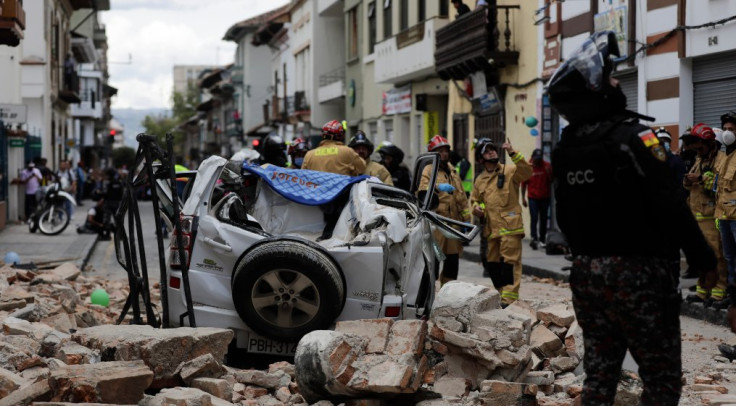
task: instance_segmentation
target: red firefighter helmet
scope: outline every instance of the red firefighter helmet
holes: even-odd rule
[[[694,126],[690,132],[691,136],[699,138],[703,140],[708,141],[715,140],[715,134],[712,128],[702,123],[699,123]]]
[[[337,120],[333,120],[326,123],[322,128],[322,139],[331,139],[337,141],[344,141],[345,136],[345,132],[343,127],[341,123]]]
[[[308,143],[302,138],[300,137],[291,141],[291,142],[288,148],[288,155],[293,156],[296,152],[305,151],[303,152],[309,151],[309,147]]]
[[[438,148],[446,146],[449,147],[450,145],[447,139],[439,135],[435,135],[430,141],[428,145],[428,152],[432,152]]]

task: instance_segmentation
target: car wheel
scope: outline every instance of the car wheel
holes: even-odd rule
[[[280,341],[295,341],[313,330],[328,329],[342,310],[345,296],[343,280],[338,268],[329,256],[303,243],[285,240],[265,243],[256,247],[245,255],[235,271],[232,282],[233,301],[239,316],[248,326],[260,335]]]

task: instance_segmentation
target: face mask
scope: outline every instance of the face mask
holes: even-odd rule
[[[669,152],[671,151],[671,147],[669,142],[664,142],[663,144],[666,151]]]
[[[305,158],[299,157],[294,159],[294,164],[299,167],[301,167],[303,163],[304,159]]]
[[[736,142],[736,135],[731,131],[727,130],[722,133],[723,144],[727,146],[730,146]]]

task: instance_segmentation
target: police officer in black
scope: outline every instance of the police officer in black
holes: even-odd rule
[[[568,239],[574,259],[570,277],[574,308],[584,336],[586,378],[582,396],[582,405],[613,405],[623,360],[628,349],[638,364],[644,387],[641,401],[643,405],[677,405],[681,392],[681,343],[679,321],[680,296],[678,292],[679,256],[682,248],[690,266],[703,272],[711,285],[715,283],[716,259],[673,180],[668,164],[666,152],[651,129],[638,123],[639,114],[625,110],[626,99],[617,82],[609,76],[613,69],[612,56],[620,56],[615,33],[608,31],[594,34],[559,67],[550,80],[547,89],[551,105],[570,123],[564,130],[552,156],[558,224]]]
[[[259,165],[269,164],[285,168],[288,162],[287,160],[286,153],[287,148],[283,138],[274,132],[272,132],[263,138],[259,152],[260,154],[260,158],[253,162]]]

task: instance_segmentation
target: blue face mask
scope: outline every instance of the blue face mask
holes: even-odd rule
[[[671,150],[670,143],[668,142],[664,142],[664,147],[667,152],[670,152]]]
[[[303,157],[299,157],[294,159],[294,164],[299,167],[301,167],[303,163],[304,159]]]

